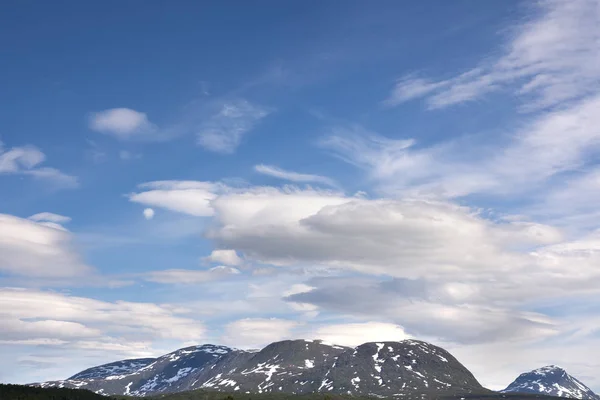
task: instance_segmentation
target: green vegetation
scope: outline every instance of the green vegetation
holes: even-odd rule
[[[43,388],[26,386],[20,385],[0,384],[0,400],[107,400],[107,397],[99,395],[87,390],[62,388]]]
[[[234,393],[227,393],[199,390],[168,394],[158,395],[144,398],[124,396],[104,396],[96,394],[88,390],[80,389],[54,388],[43,388],[19,385],[10,385],[0,384],[0,400],[346,400],[350,399],[359,400],[358,397],[316,394],[304,395],[297,395],[281,393],[254,394]]]
[[[42,388],[29,386],[0,384],[0,400],[372,400],[376,398],[361,397],[355,396],[317,393],[302,395],[298,395],[283,393],[266,393],[260,394],[232,393],[198,390],[183,392],[157,395],[143,398],[139,397],[119,396],[103,396],[84,389],[50,388]],[[404,396],[398,398],[404,400],[526,400],[566,400],[562,398],[533,394],[504,394],[489,392],[488,393],[444,396],[440,395],[415,394],[414,396]]]
[[[228,393],[199,390],[152,396],[147,400],[351,400],[374,400],[369,398],[345,395],[325,394],[320,393],[300,395],[285,393],[271,393],[255,394],[257,393],[248,394],[236,392],[237,393]]]

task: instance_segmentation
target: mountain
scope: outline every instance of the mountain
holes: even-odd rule
[[[561,397],[566,397],[585,400],[600,400],[600,396],[597,395],[590,389],[578,380],[570,375],[563,369],[552,365],[544,367],[522,374],[503,391],[503,393],[539,393]]]
[[[318,393],[345,394],[357,396],[407,396],[428,393],[461,394],[490,392],[481,386],[469,371],[444,349],[422,341],[406,340],[399,342],[366,343],[354,348],[328,344],[318,340],[288,340],[273,343],[258,351],[248,351],[213,345],[194,346],[181,349],[155,359],[124,360],[87,369],[63,381],[55,381],[32,384],[43,387],[85,388],[100,394],[142,396],[201,389],[214,391],[248,393],[277,393],[300,394]]]
[[[119,361],[87,369],[63,381],[52,381],[34,384],[43,388],[53,387],[80,388],[87,389],[99,394],[110,395],[118,394],[127,395],[137,395],[142,396],[147,394],[174,391],[169,388],[177,385],[179,381],[232,351],[229,347],[222,346],[209,345],[186,347],[154,359],[150,358]]]
[[[422,393],[431,392],[438,392],[469,393],[475,391],[481,392],[482,388],[471,373],[449,353],[441,348],[421,341],[411,340],[398,342],[367,343],[346,351],[339,356],[331,369],[325,374],[321,387],[330,389],[337,393],[392,396],[404,392]]]

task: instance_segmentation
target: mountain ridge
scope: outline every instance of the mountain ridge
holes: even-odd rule
[[[555,365],[548,365],[522,374],[503,390],[502,393],[538,393],[563,397],[568,397],[583,400],[600,400],[600,397],[580,381],[567,373],[563,368]]]
[[[118,361],[86,369],[65,380],[31,384],[42,387],[61,387],[84,388],[100,394],[142,396],[199,389],[247,393],[289,393],[293,394],[324,393],[375,396],[402,396],[418,392],[461,393],[488,392],[464,366],[444,349],[423,341],[409,340],[390,342],[368,342],[355,347],[340,346],[319,340],[298,339],[274,342],[257,351],[249,351],[208,344],[183,348],[153,359],[135,359]]]
[[[442,348],[426,342],[412,339],[397,341],[367,342],[355,347],[340,346],[319,340],[296,339],[274,342],[261,349],[243,350],[220,345],[208,344],[186,347],[155,358],[132,359],[117,361],[85,369],[65,380],[29,384],[41,387],[83,388],[102,395],[146,396],[202,390],[249,394],[254,393],[307,394],[324,393],[357,396],[411,398],[415,396],[487,395],[495,393],[483,387],[468,369],[451,354]],[[550,365],[522,374],[499,394],[532,394],[545,396],[566,397],[582,400],[600,400],[592,390],[558,366]]]

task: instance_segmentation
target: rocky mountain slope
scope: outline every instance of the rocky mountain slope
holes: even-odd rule
[[[221,346],[207,345],[184,348],[155,359],[126,360],[88,369],[66,380],[33,384],[42,387],[85,388],[101,394],[145,396],[162,393],[170,393],[199,389],[245,393],[282,393],[303,394],[320,392],[361,396],[409,396],[426,393],[462,394],[487,392],[467,369],[445,350],[422,341],[410,340],[395,342],[366,343],[354,348],[327,344],[320,341],[304,340],[290,340],[273,343],[258,351],[244,351]]]
[[[597,395],[590,389],[578,380],[570,375],[562,368],[555,366],[547,366],[522,374],[503,391],[505,393],[539,393],[548,395],[586,400],[600,400],[600,396]]]
[[[155,361],[153,358],[146,358],[144,359],[134,359],[118,361],[100,366],[87,369],[67,379],[69,380],[100,379],[107,378],[111,376],[131,374]]]

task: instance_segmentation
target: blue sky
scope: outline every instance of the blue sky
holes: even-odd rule
[[[590,349],[598,348],[598,224],[600,125],[600,52],[597,46],[600,4],[597,0],[522,2],[480,2],[471,0],[411,2],[193,2],[13,2],[0,5],[0,239],[0,315],[7,323],[0,330],[0,382],[26,382],[63,378],[89,366],[117,359],[158,355],[192,343],[218,343],[239,347],[256,347],[285,338],[320,338],[346,345],[414,337],[440,344],[455,354],[488,388],[503,388],[522,371],[556,363],[598,390],[597,358]]]

